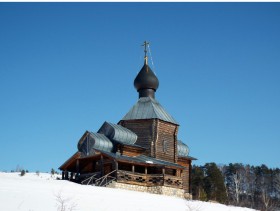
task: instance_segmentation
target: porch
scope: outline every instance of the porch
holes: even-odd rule
[[[93,156],[84,158],[73,159],[62,173],[62,178],[68,180],[84,184],[94,184],[98,186],[107,186],[111,181],[115,181],[119,183],[149,187],[154,187],[159,186],[170,187],[179,189],[183,189],[183,167],[181,166],[152,158],[143,156],[141,157],[126,157],[122,156],[116,157],[112,157],[102,153]]]

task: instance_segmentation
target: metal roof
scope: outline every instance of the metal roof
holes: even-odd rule
[[[182,142],[183,141],[178,140],[177,144],[177,148],[178,156],[181,157],[188,157],[189,151],[189,149],[187,145]]]
[[[125,156],[118,154],[107,152],[99,150],[102,153],[116,159],[121,160],[133,162],[144,164],[160,165],[163,166],[169,166],[177,168],[184,168],[184,167],[178,164],[166,161],[160,160],[150,157],[144,155],[134,156],[136,157]]]
[[[104,122],[104,123],[99,130],[98,133],[104,134],[106,136],[110,139],[121,143],[133,145],[136,141],[137,139],[137,135],[133,132],[128,129],[123,127],[120,125],[115,124],[107,122]]]
[[[130,146],[143,149],[147,149],[147,148],[139,145],[126,143],[121,142],[117,141],[115,142],[121,144],[125,146]]]
[[[90,155],[93,153],[93,149],[101,150],[104,151],[111,152],[113,148],[113,144],[105,135],[96,133],[89,132],[88,131],[86,136],[84,136],[83,140],[79,141],[78,148],[80,152],[81,152],[85,155]]]
[[[147,119],[159,119],[168,122],[178,125],[179,125],[175,119],[169,114],[165,111],[165,110],[160,104],[160,103],[153,98],[149,97],[141,97],[128,113],[124,116],[122,120],[128,120]]]

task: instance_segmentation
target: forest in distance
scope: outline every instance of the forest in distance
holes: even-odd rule
[[[215,163],[206,163],[204,166],[198,166],[194,165],[192,169],[192,189],[193,199],[205,201],[215,201],[224,204],[252,208],[263,211],[280,211],[280,168],[269,168],[265,165],[256,166],[246,165],[239,163],[224,165],[218,165]]]

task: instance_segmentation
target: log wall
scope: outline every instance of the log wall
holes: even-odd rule
[[[138,136],[137,140],[135,144],[136,144],[145,148],[146,148],[146,150],[144,154],[148,156],[151,156],[151,152],[152,150],[151,148],[153,144],[152,143],[154,140],[154,120],[152,119],[147,119],[149,120],[143,119],[145,120],[123,120],[119,122],[120,125],[134,132]]]
[[[145,155],[153,157],[175,163],[177,162],[177,141],[178,125],[177,125],[156,119],[145,119],[141,120],[123,120],[118,123],[127,128],[137,134],[138,138],[135,144],[139,145],[147,149]]]
[[[128,156],[132,156],[130,157],[134,156],[137,156],[143,153],[144,150],[140,150],[132,147],[125,146],[124,145],[121,149],[120,153],[123,155]]]
[[[190,188],[191,190],[190,186],[191,182],[190,174],[191,170],[191,160],[184,158],[178,158],[178,164],[183,166],[187,168],[183,170],[182,175],[183,185],[183,189],[184,189],[186,193],[190,193]]]
[[[164,160],[171,162],[176,163],[177,159],[177,134],[178,126],[170,123],[159,120],[156,120],[157,128],[157,139],[155,143],[155,157],[159,159]]]

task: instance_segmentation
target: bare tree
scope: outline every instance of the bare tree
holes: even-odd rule
[[[201,209],[201,204],[200,203],[198,204],[192,204],[191,201],[187,200],[186,201],[186,211],[200,211]]]
[[[240,196],[242,192],[242,188],[241,183],[242,178],[243,174],[242,176],[242,171],[239,169],[237,169],[235,174],[233,174],[233,177],[235,197],[236,204],[239,205],[240,201]]]
[[[252,209],[253,208],[255,207],[254,198],[255,200],[256,181],[256,176],[250,165],[246,165],[245,168],[245,172],[246,184],[247,184],[246,191],[247,201],[250,205]]]
[[[265,174],[263,174],[261,178],[260,195],[262,203],[263,203],[264,209],[265,211],[269,211],[273,206],[273,203],[271,193],[271,185],[272,181],[271,174],[267,173]]]
[[[61,191],[59,192],[55,195],[55,196],[57,203],[57,211],[74,211],[76,209],[77,205],[77,204],[73,202],[72,203],[70,198],[64,198],[62,195]]]
[[[246,186],[246,172],[244,166],[241,164],[235,163],[237,164],[229,164],[229,166],[225,166],[225,167],[223,170],[226,180],[227,189],[227,193],[229,197],[230,200],[232,200],[232,203],[236,205],[240,205],[240,201],[241,195],[245,192]]]
[[[280,173],[276,173],[278,174],[275,174],[274,179],[274,183],[275,193],[275,197],[279,199],[280,197]]]

